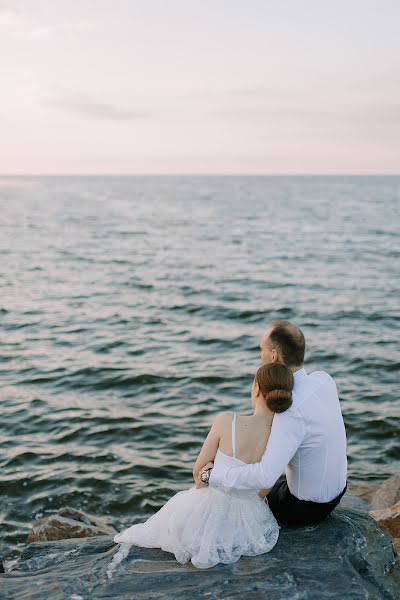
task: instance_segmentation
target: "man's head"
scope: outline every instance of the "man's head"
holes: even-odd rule
[[[261,359],[262,364],[277,363],[282,363],[292,368],[298,368],[303,366],[305,350],[305,339],[303,334],[299,328],[288,321],[281,320],[273,323],[263,336],[260,343]]]

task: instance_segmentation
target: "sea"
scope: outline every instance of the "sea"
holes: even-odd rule
[[[0,178],[0,558],[8,565],[19,556],[34,522],[68,506],[99,516],[118,530],[148,518],[176,492],[192,486],[192,467],[216,413],[227,410],[251,414],[250,390],[253,376],[260,363],[259,344],[263,332],[278,318],[296,323],[306,335],[306,371],[325,370],[335,377],[348,438],[349,481],[356,483],[380,482],[399,471],[400,448],[399,353],[399,270],[400,176],[9,176]]]

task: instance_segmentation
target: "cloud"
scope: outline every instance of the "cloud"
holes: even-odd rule
[[[283,93],[282,86],[272,85],[268,86],[258,85],[260,86],[230,88],[201,91],[194,91],[188,94],[189,96],[206,97],[214,98],[219,97],[266,97],[274,96],[279,93]]]
[[[64,111],[78,117],[104,120],[123,121],[136,120],[149,118],[153,115],[146,111],[140,111],[121,108],[111,103],[97,102],[80,96],[75,98],[54,99],[42,101],[43,105]]]
[[[12,34],[29,38],[40,39],[53,38],[65,35],[82,34],[94,29],[94,24],[86,21],[71,21],[60,24],[48,23],[36,20],[35,17],[14,7],[10,7],[0,0],[0,29]]]
[[[86,33],[94,28],[93,24],[83,21],[76,22],[65,23],[61,25],[49,25],[37,26],[32,28],[29,33],[31,37],[44,39],[45,38],[51,38],[58,37],[63,35],[76,34]]]
[[[370,121],[388,122],[392,124],[398,124],[400,121],[400,107],[398,103],[391,102],[367,103],[365,101],[363,105],[361,102],[357,105],[353,104],[331,105],[326,107],[318,105],[301,108],[286,106],[265,106],[265,108],[234,108],[228,107],[209,112],[211,114],[230,117],[266,118],[299,119],[334,119],[346,122],[351,121],[359,122]]]
[[[0,27],[5,29],[14,28],[19,26],[25,24],[25,15],[19,10],[15,8],[11,8],[6,6],[4,2],[0,2]]]

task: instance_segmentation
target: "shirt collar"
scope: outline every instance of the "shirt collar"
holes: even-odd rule
[[[293,374],[295,381],[299,381],[299,380],[303,379],[308,376],[306,369],[304,367],[295,372]]]

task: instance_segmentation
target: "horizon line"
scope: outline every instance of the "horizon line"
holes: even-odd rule
[[[266,173],[262,172],[258,173],[227,173],[223,172],[219,173],[178,173],[165,173],[161,172],[147,173],[149,172],[142,173],[138,172],[132,173],[93,173],[67,172],[65,173],[0,173],[0,177],[4,178],[15,177],[347,177],[400,177],[400,172],[388,173],[358,173],[356,172],[348,173]]]

